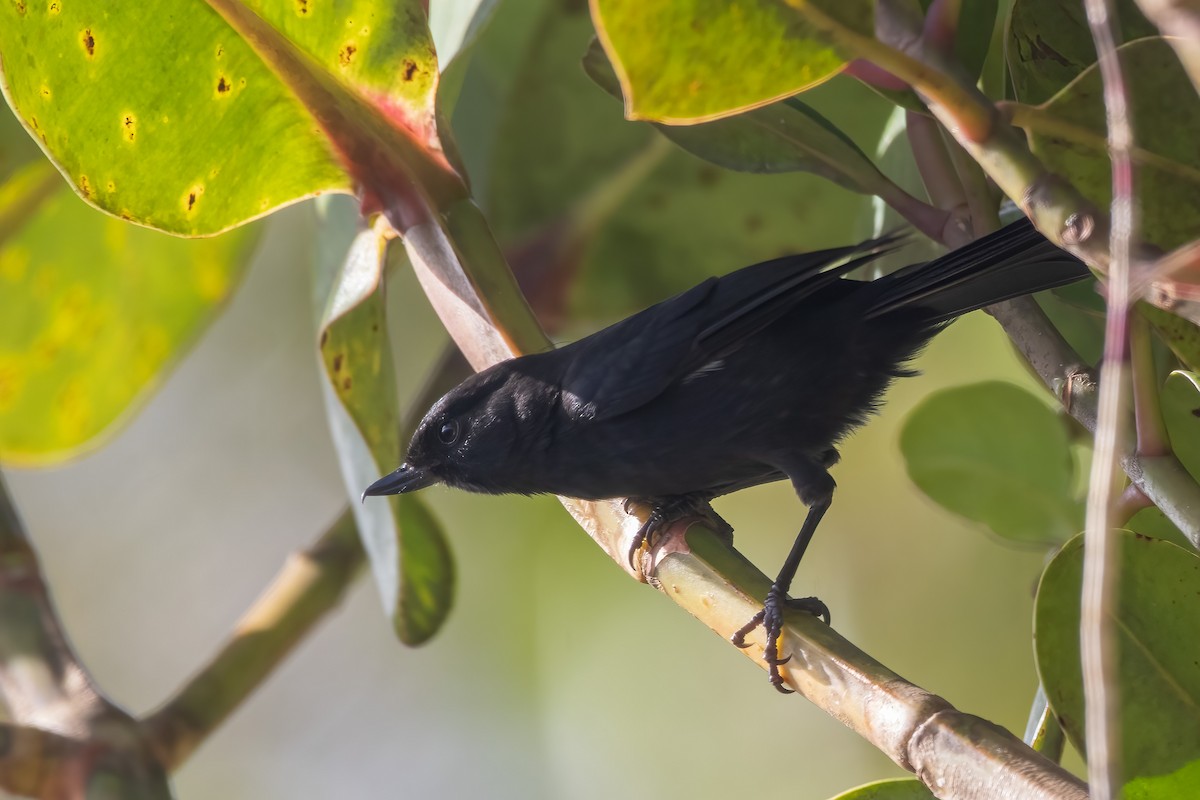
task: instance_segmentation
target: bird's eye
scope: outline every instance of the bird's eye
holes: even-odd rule
[[[438,437],[441,442],[446,445],[451,445],[455,443],[459,436],[459,426],[457,421],[452,419],[443,422],[438,431]]]

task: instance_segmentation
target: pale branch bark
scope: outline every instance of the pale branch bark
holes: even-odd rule
[[[345,509],[323,536],[308,549],[291,557],[271,584],[237,624],[228,642],[177,694],[145,718],[141,726],[158,762],[172,772],[262,683],[301,640],[331,611],[339,606],[349,585],[363,570],[365,556],[352,515]]]
[[[791,687],[878,748],[902,768],[913,772],[943,800],[981,800],[985,798],[1055,800],[1084,800],[1088,794],[1082,782],[999,726],[958,710],[942,698],[909,682],[868,656],[829,627],[807,614],[797,613],[789,616],[780,655],[792,659],[780,670]],[[686,524],[673,526],[659,546],[648,571],[657,588],[727,641],[759,609],[771,580],[730,547],[724,539],[699,523],[688,529]],[[761,629],[750,637],[752,646],[742,651],[763,669]],[[642,703],[649,704],[654,698],[651,684]]]

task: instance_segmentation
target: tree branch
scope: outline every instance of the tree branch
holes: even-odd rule
[[[232,711],[242,703],[325,615],[339,605],[349,584],[360,574],[366,559],[352,515],[346,509],[314,545],[290,558],[277,577],[237,624],[228,643],[176,695],[144,719],[142,728],[158,761],[171,771],[177,769]]]
[[[42,797],[75,797],[164,799],[171,797],[165,774],[146,750],[137,722],[101,694],[71,648],[53,605],[38,560],[0,475],[0,696],[14,724],[0,730],[0,786],[19,793],[35,784]]]

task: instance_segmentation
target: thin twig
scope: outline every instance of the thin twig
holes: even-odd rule
[[[1121,427],[1126,423],[1130,343],[1130,263],[1134,224],[1132,155],[1133,135],[1126,88],[1116,50],[1115,5],[1111,0],[1085,0],[1084,6],[1096,48],[1103,89],[1109,150],[1112,163],[1112,194],[1104,357],[1102,365],[1098,421],[1087,502],[1080,633],[1085,705],[1085,736],[1088,747],[1088,774],[1093,800],[1110,800],[1120,789],[1119,681],[1114,632],[1111,621],[1119,580],[1116,538],[1113,533],[1117,500],[1119,496]]]
[[[1169,437],[1162,411],[1159,395],[1159,383],[1150,334],[1150,324],[1141,314],[1131,314],[1129,322],[1130,355],[1137,453],[1142,458],[1163,456],[1171,452]]]

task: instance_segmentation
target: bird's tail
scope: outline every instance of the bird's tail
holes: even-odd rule
[[[929,262],[910,266],[872,282],[879,293],[869,306],[868,315],[874,317],[902,308],[929,310],[931,323],[945,322],[973,310],[1019,296],[1064,285],[1092,275],[1082,262],[1054,245],[1025,218]]]

